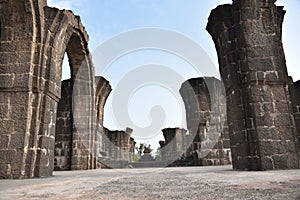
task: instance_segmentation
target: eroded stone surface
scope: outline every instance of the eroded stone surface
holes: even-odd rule
[[[197,78],[191,79],[183,83],[180,92],[185,104],[187,125],[189,133],[188,147],[184,160],[191,165],[222,165],[231,163],[231,156],[229,144],[229,138],[226,114],[226,103],[224,87],[221,81],[212,77],[206,77],[204,78]]]
[[[234,0],[232,5],[225,5],[219,6],[211,12],[207,28],[213,39],[217,50],[221,76],[225,86],[227,99],[227,110],[230,138],[234,169],[251,170],[286,169],[299,168],[299,160],[295,128],[291,100],[289,92],[289,82],[282,43],[282,24],[285,12],[282,7],[277,7],[274,0],[264,0],[242,1]]]
[[[77,96],[89,106],[92,110],[96,110],[92,102],[93,92],[87,88],[94,88],[94,71],[87,46],[88,36],[79,18],[69,11],[47,7],[46,1],[35,0],[31,1],[27,0],[0,1],[1,35],[0,52],[1,56],[0,71],[0,97],[1,101],[0,106],[1,153],[0,166],[0,178],[20,178],[43,177],[52,175],[54,160],[55,129],[58,102],[61,96],[61,78],[63,57],[66,51],[69,57],[73,82],[75,77],[80,88],[76,88]],[[79,169],[89,169],[94,168],[92,160],[96,159],[94,153],[81,152],[80,156],[73,154],[74,161]],[[78,147],[81,143],[87,143],[89,136],[93,135],[92,127],[96,121],[96,116],[92,115],[86,117],[77,112],[74,118],[79,119],[88,118],[89,123],[86,127],[86,137],[76,141]],[[92,144],[84,149],[88,151],[94,148]],[[74,135],[79,135],[79,130],[74,130]],[[86,162],[83,166],[81,161]]]
[[[291,80],[291,83],[290,89],[292,100],[293,106],[293,110],[295,122],[296,127],[297,131],[297,136],[299,144],[300,144],[300,81],[296,81],[294,84]]]
[[[105,128],[104,132],[105,136],[102,139],[103,148],[105,152],[99,159],[99,160],[105,169],[105,167],[110,168],[122,168],[127,167],[130,163],[134,161],[135,142],[133,138],[131,138],[131,135],[133,130],[127,127],[125,131],[116,130],[112,130],[114,131]]]

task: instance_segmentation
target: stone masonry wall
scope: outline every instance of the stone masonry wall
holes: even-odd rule
[[[104,107],[107,99],[112,89],[109,83],[105,78],[98,76],[95,78],[97,86],[96,91],[96,102],[95,100],[97,111],[97,127],[96,134],[99,148],[97,152],[96,151],[97,159],[97,166],[100,167],[105,167],[101,162],[101,160],[106,159],[108,155],[108,150],[105,146],[108,141],[108,137],[107,139],[103,124],[104,111]]]
[[[300,143],[300,81],[296,81],[295,83],[291,83],[292,85],[290,89],[291,91],[292,89],[291,94],[293,106],[293,110],[295,122],[297,133],[298,142]],[[300,148],[298,148],[298,151],[300,151]]]
[[[73,143],[73,128],[76,128],[76,124],[73,123],[72,100],[73,90],[73,81],[71,79],[62,81],[61,98],[58,105],[57,114],[56,128],[55,139],[55,157],[54,164],[55,170],[72,170],[72,151]],[[96,165],[95,168],[100,168],[102,163],[98,163],[102,157],[103,151],[105,156],[107,154],[107,150],[103,149],[103,135],[105,134],[103,128],[103,117],[104,107],[106,100],[108,96],[111,91],[111,87],[108,81],[102,77],[96,77],[96,82],[97,86],[96,91],[96,102],[95,100],[97,111],[97,128],[96,133],[93,138],[91,142],[93,142],[95,146],[99,147],[93,149],[95,155],[97,155]]]
[[[88,50],[88,36],[79,18],[69,11],[47,7],[46,0],[12,0],[8,1],[0,1],[0,22],[1,26],[0,49],[0,128],[1,132],[0,153],[0,178],[20,178],[43,177],[51,176],[54,166],[54,153],[56,112],[61,93],[61,78],[63,57],[66,51],[69,58],[73,81],[76,77],[77,84],[75,88],[76,94],[75,98],[77,103],[84,103],[89,110],[88,114],[75,109],[74,119],[83,123],[76,126],[80,128],[73,131],[74,148],[72,148],[72,169],[89,169],[94,168],[95,156],[93,152],[95,148],[90,140],[94,134],[93,129],[96,120],[94,100],[94,70]]]
[[[71,170],[71,166],[72,144],[73,127],[72,104],[72,81],[70,79],[62,81],[61,92],[61,98],[58,105],[56,123],[55,139],[54,164],[54,170]]]
[[[134,147],[135,143],[133,138],[131,138],[131,135],[133,130],[127,127],[125,131],[114,130],[112,131],[106,128],[104,128],[105,132],[105,137],[103,137],[103,151],[106,152],[106,156],[102,156],[100,159],[101,164],[102,162],[103,167],[114,168],[123,168],[127,166],[128,166],[128,164],[134,160]]]
[[[165,140],[164,142],[160,142],[161,148],[160,147],[162,159],[168,165],[172,165],[176,160],[180,160],[184,155],[186,150],[186,142],[187,138],[186,131],[185,129],[175,128],[167,128],[162,130]]]
[[[187,127],[190,135],[193,135],[193,140],[186,152],[186,157],[189,158],[192,165],[216,165],[231,164],[231,156],[229,142],[229,137],[226,116],[226,101],[223,86],[221,81],[212,77],[206,77],[204,78],[197,78],[191,79],[183,83],[180,92],[185,104],[186,110]]]
[[[288,77],[282,43],[282,24],[285,12],[282,7],[277,7],[274,0],[252,0],[246,1],[234,0],[232,5],[225,5],[219,6],[211,12],[208,23],[207,28],[213,39],[217,50],[221,76],[225,86],[227,99],[227,112],[229,128],[231,148],[233,161],[233,168],[241,170],[257,170],[286,169],[299,168],[299,160],[297,156],[297,144],[291,100],[288,89]]]

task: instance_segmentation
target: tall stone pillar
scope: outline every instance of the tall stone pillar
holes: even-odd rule
[[[232,5],[225,5],[219,6],[211,12],[208,23],[207,28],[213,39],[217,50],[221,76],[225,86],[227,98],[227,112],[234,169],[249,170],[290,169],[299,167],[299,163],[296,150],[297,143],[295,135],[295,129],[291,101],[288,89],[288,77],[282,43],[282,25],[285,12],[282,7],[277,7],[274,0],[234,0]]]
[[[135,147],[136,143],[134,139],[131,137],[130,140],[129,156],[129,162],[131,163],[135,161]]]

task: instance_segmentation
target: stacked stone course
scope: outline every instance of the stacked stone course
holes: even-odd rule
[[[78,17],[69,11],[63,11],[53,8],[47,7],[46,1],[34,0],[13,0],[0,2],[1,43],[0,48],[1,65],[0,76],[0,125],[1,135],[0,158],[0,178],[26,178],[51,176],[54,166],[54,152],[56,115],[58,102],[61,97],[61,78],[63,57],[66,51],[70,59],[72,78],[74,78],[80,68],[84,69],[77,78],[78,84],[85,89],[85,96],[81,96],[89,105],[92,111],[95,111],[92,101],[94,84],[94,71],[87,46],[88,36]],[[87,137],[93,134],[92,127],[96,118],[91,114],[88,118],[89,123],[86,128]],[[91,162],[94,155],[82,155],[81,159]],[[82,169],[93,168],[88,163]],[[77,113],[77,118],[85,117]],[[83,92],[78,90],[79,97]],[[78,146],[83,141],[77,141]],[[87,149],[94,148],[90,145]]]
[[[243,170],[255,170],[286,169],[299,168],[299,158],[297,158],[297,145],[296,136],[291,100],[288,87],[289,83],[282,43],[282,24],[285,12],[282,7],[277,7],[274,0],[256,0],[246,1],[234,0],[232,5],[225,5],[219,6],[211,12],[207,28],[213,39],[217,50],[221,76],[225,86],[227,99],[227,112],[229,128],[231,148],[233,160],[233,168]]]

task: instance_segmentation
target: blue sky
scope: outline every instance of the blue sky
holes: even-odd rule
[[[212,39],[205,29],[210,11],[218,5],[233,2],[229,0],[151,0],[60,0],[48,0],[48,5],[64,9],[69,9],[81,17],[83,23],[90,37],[89,47],[92,52],[101,44],[114,36],[118,35],[127,31],[140,28],[153,27],[171,30],[181,33],[193,40],[204,49],[217,69],[217,56]],[[135,90],[131,94],[127,107],[129,115],[134,124],[141,127],[151,124],[151,108],[160,105],[164,110],[166,116],[162,128],[167,127],[181,127],[185,128],[185,112],[182,106],[182,101],[179,96],[166,88],[156,84],[149,85]],[[123,56],[114,62],[104,73],[98,74],[103,76],[110,81],[113,89],[117,90],[120,82],[124,76],[141,66],[152,64],[159,64],[171,68],[179,74],[186,80],[192,77],[197,77],[200,75],[190,65],[179,57],[163,51],[155,50],[144,50],[142,51],[136,51]],[[285,17],[283,33],[283,41],[289,74],[293,77],[295,81],[300,79],[299,59],[300,45],[300,26],[298,26],[300,17],[300,0],[279,0],[276,4],[285,6],[287,13]],[[105,118],[104,125],[111,129],[125,129],[125,127],[116,121],[116,115],[120,114],[113,110],[113,101],[114,93],[112,93],[107,102],[105,109]],[[150,143],[157,147],[159,139],[163,139],[162,134],[158,133],[149,133],[150,138],[143,138],[139,133],[135,133],[137,138],[142,142]],[[68,66],[63,66],[64,73],[63,78],[68,78]],[[213,76],[218,76],[218,74],[204,74],[202,75]],[[175,86],[179,89],[180,83]],[[95,66],[98,73],[99,73],[97,66]]]

